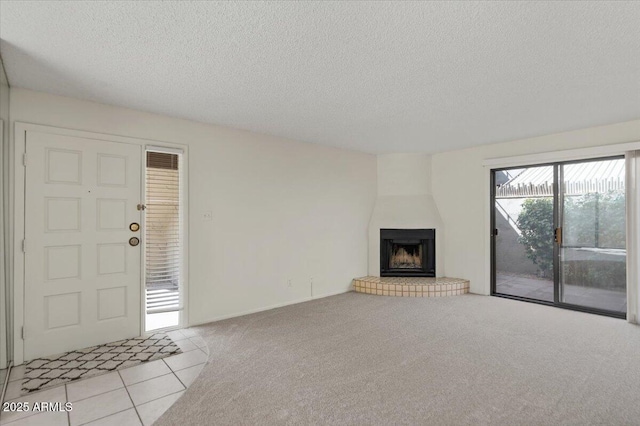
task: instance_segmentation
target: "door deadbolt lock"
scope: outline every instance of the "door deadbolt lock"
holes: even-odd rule
[[[130,224],[129,227],[131,231],[136,232],[140,229],[140,225],[138,223],[134,222]]]
[[[129,244],[134,247],[138,245],[140,241],[137,237],[133,237],[129,239]]]

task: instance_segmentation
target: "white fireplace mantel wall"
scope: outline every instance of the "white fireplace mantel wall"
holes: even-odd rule
[[[384,154],[377,157],[378,194],[369,226],[369,258],[368,267],[370,276],[380,276],[380,229],[436,229],[436,275],[440,277],[445,276],[444,265],[444,226],[431,192],[431,156],[423,154]]]

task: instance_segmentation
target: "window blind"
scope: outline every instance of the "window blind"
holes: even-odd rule
[[[169,312],[181,309],[182,305],[180,296],[181,262],[182,253],[180,206],[180,172],[179,168],[180,156],[176,154],[148,151],[146,161],[145,239],[146,249],[145,253],[146,271],[146,305],[147,313]]]

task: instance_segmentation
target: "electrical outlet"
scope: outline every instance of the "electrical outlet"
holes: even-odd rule
[[[290,288],[292,287],[292,283],[291,279],[288,279],[288,287]]]
[[[212,211],[206,211],[203,215],[203,220],[206,221],[212,221]]]

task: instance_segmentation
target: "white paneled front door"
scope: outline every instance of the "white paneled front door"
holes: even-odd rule
[[[128,241],[133,237],[141,238],[142,231],[132,232],[128,226],[133,222],[140,223],[141,215],[136,206],[141,202],[141,146],[32,131],[28,131],[26,137],[25,274],[24,356],[26,360],[140,335],[141,245],[133,246]]]

